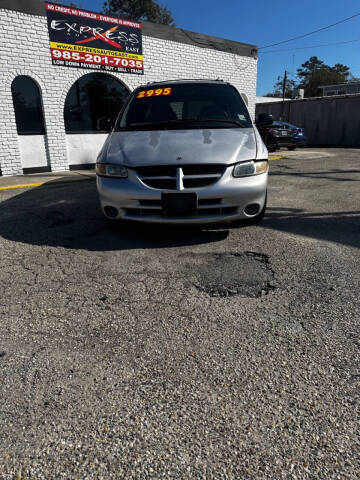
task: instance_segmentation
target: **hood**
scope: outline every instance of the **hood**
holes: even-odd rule
[[[203,163],[224,164],[232,164],[237,162],[256,158],[257,150],[257,143],[254,128],[227,128],[225,129],[200,129],[178,130],[136,131],[114,132],[109,136],[104,149],[101,161],[109,163],[121,164],[128,167],[134,167],[150,165],[165,165],[178,164],[179,160],[184,164]]]

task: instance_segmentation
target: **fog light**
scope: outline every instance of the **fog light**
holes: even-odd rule
[[[105,214],[109,217],[112,218],[114,218],[118,216],[118,211],[115,207],[109,206],[105,206],[104,209]]]
[[[250,204],[245,207],[244,212],[247,215],[251,216],[255,215],[259,212],[260,208],[260,206],[261,205],[253,203],[255,204]]]

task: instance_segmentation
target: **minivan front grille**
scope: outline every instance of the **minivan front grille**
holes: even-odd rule
[[[190,165],[169,166],[165,165],[138,167],[136,170],[138,176],[143,183],[152,188],[163,190],[174,190],[191,189],[204,187],[212,184],[219,180],[225,171],[227,166],[215,164],[194,164]]]

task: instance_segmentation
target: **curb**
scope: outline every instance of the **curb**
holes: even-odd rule
[[[38,183],[25,184],[15,185],[0,187],[0,192],[10,190],[17,189],[30,188],[34,188],[44,186],[54,186],[63,184],[72,183],[82,182],[94,180],[95,179],[91,177],[87,177],[89,178],[62,180],[52,182],[50,181]]]
[[[273,161],[278,160],[285,158],[285,156],[269,156],[269,161]]]

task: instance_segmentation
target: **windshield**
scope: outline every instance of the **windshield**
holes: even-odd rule
[[[240,95],[233,86],[222,84],[206,84],[202,83],[190,84],[175,84],[154,86],[135,91],[117,124],[116,130],[139,130],[207,128],[248,128],[252,126],[251,120],[246,107]]]

